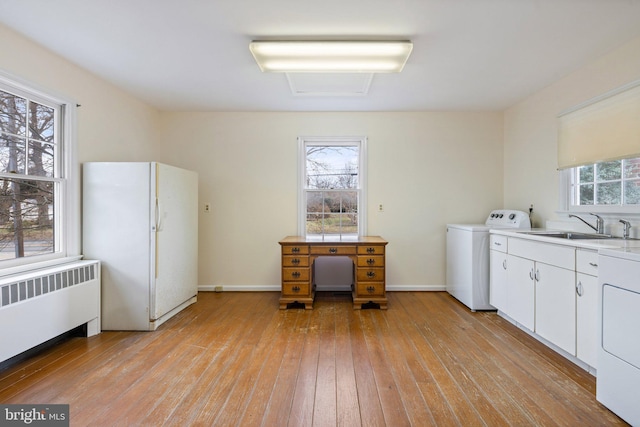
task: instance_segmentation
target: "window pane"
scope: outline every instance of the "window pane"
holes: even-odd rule
[[[350,234],[357,234],[358,230],[358,220],[357,209],[358,195],[357,191],[308,191],[307,198],[306,233],[311,234],[341,235]]]
[[[617,180],[621,179],[621,161],[615,161],[611,162],[605,162],[596,164],[597,172],[597,177],[596,181],[602,181]]]
[[[624,193],[625,204],[630,205],[636,205],[640,204],[640,179],[634,180],[625,181],[625,195]]]
[[[594,180],[594,165],[591,165],[587,166],[583,166],[578,168],[578,172],[579,180],[580,183],[584,183],[593,182]]]
[[[578,186],[579,195],[578,199],[579,201],[579,205],[594,205],[594,184],[588,184],[586,185],[582,185]]]
[[[33,141],[31,141],[29,145],[29,169],[28,173],[32,175],[50,177],[54,177],[54,147],[50,144]]]
[[[596,204],[601,205],[610,205],[621,204],[621,181],[615,182],[598,184],[597,191],[597,197]]]
[[[624,161],[624,178],[640,178],[640,157],[635,159],[628,159]]]
[[[25,172],[24,140],[20,138],[11,136],[0,135],[0,172],[24,174]]]
[[[306,162],[307,180],[306,184],[308,189],[339,189],[358,188],[358,146],[317,146],[311,145],[306,147]]]
[[[12,179],[0,179],[0,259],[10,259],[49,253],[54,252],[54,182]]]
[[[54,142],[54,109],[49,107],[38,104],[32,101],[29,105],[30,106],[29,125],[29,137],[41,141]]]
[[[26,112],[26,99],[18,97],[12,94],[0,90],[0,131],[10,134],[25,136]]]

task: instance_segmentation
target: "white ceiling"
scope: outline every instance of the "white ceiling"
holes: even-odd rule
[[[640,34],[640,0],[164,0],[0,0],[0,22],[162,110],[183,111],[344,111],[502,110]],[[312,96],[293,96],[285,74],[260,73],[248,49],[250,40],[279,38],[362,39],[410,39],[415,49],[401,74],[378,74],[373,77],[368,95],[356,97]]]

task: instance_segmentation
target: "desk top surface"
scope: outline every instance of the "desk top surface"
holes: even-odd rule
[[[332,246],[341,245],[355,245],[378,244],[386,245],[388,242],[379,236],[367,236],[357,237],[340,240],[324,240],[310,239],[303,236],[287,236],[278,243],[281,244],[298,244],[321,245],[328,245]]]

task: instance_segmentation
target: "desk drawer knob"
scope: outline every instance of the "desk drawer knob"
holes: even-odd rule
[[[291,262],[293,265],[297,265],[300,264],[300,259],[296,258],[295,258],[291,260]]]
[[[375,263],[375,259],[371,258],[368,258],[370,259],[366,259],[368,260],[366,261],[368,265],[374,265]]]
[[[373,247],[368,247],[366,250],[367,253],[371,254],[375,253],[375,248]]]
[[[369,286],[365,289],[370,293],[374,293],[375,291],[375,287],[373,286]]]
[[[293,286],[292,289],[293,292],[300,292],[301,288],[298,286]]]
[[[337,248],[330,248],[329,251],[329,253],[334,254],[336,254],[338,252]]]
[[[374,278],[376,275],[377,274],[373,271],[368,271],[367,273],[367,277],[370,278]]]
[[[292,277],[297,278],[299,278],[301,274],[300,272],[296,271],[292,273]]]
[[[291,250],[292,253],[296,253],[296,254],[300,252],[300,248],[298,247],[293,247]]]

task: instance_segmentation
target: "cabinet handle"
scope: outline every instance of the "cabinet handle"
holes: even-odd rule
[[[501,243],[499,242],[494,242],[494,245],[497,246],[501,246]]]
[[[366,249],[367,253],[371,254],[375,253],[375,248],[373,247],[369,247]]]
[[[583,294],[583,286],[581,282],[582,281],[579,281],[576,286],[576,291],[577,295],[581,297]]]
[[[299,278],[301,274],[300,272],[296,271],[292,273],[292,277],[297,278]]]
[[[369,286],[365,289],[370,293],[374,293],[375,291],[375,287],[373,286]]]
[[[300,287],[298,286],[294,286],[293,288],[292,286],[292,291],[294,292],[298,292],[300,291]]]
[[[598,267],[598,264],[596,263],[590,262],[589,265],[596,268]]]
[[[533,268],[532,268],[529,273],[529,276],[531,280],[534,280],[534,272]]]
[[[508,269],[507,268],[507,261],[508,260],[504,259],[502,265],[504,270]]]
[[[375,277],[376,273],[372,271],[368,271],[367,273],[367,277],[369,278],[373,278]]]
[[[534,275],[536,281],[539,282],[540,280],[540,274],[539,270],[536,270],[535,275],[535,277]]]
[[[300,248],[298,247],[293,247],[291,250],[291,252],[296,254],[300,252]]]
[[[330,248],[329,251],[329,253],[334,254],[336,254],[338,252],[337,248]]]
[[[367,259],[367,261],[366,261],[368,265],[372,265],[375,264],[375,259],[369,258],[371,259]]]
[[[292,259],[291,263],[295,265],[298,265],[300,263],[300,259],[296,258]]]

